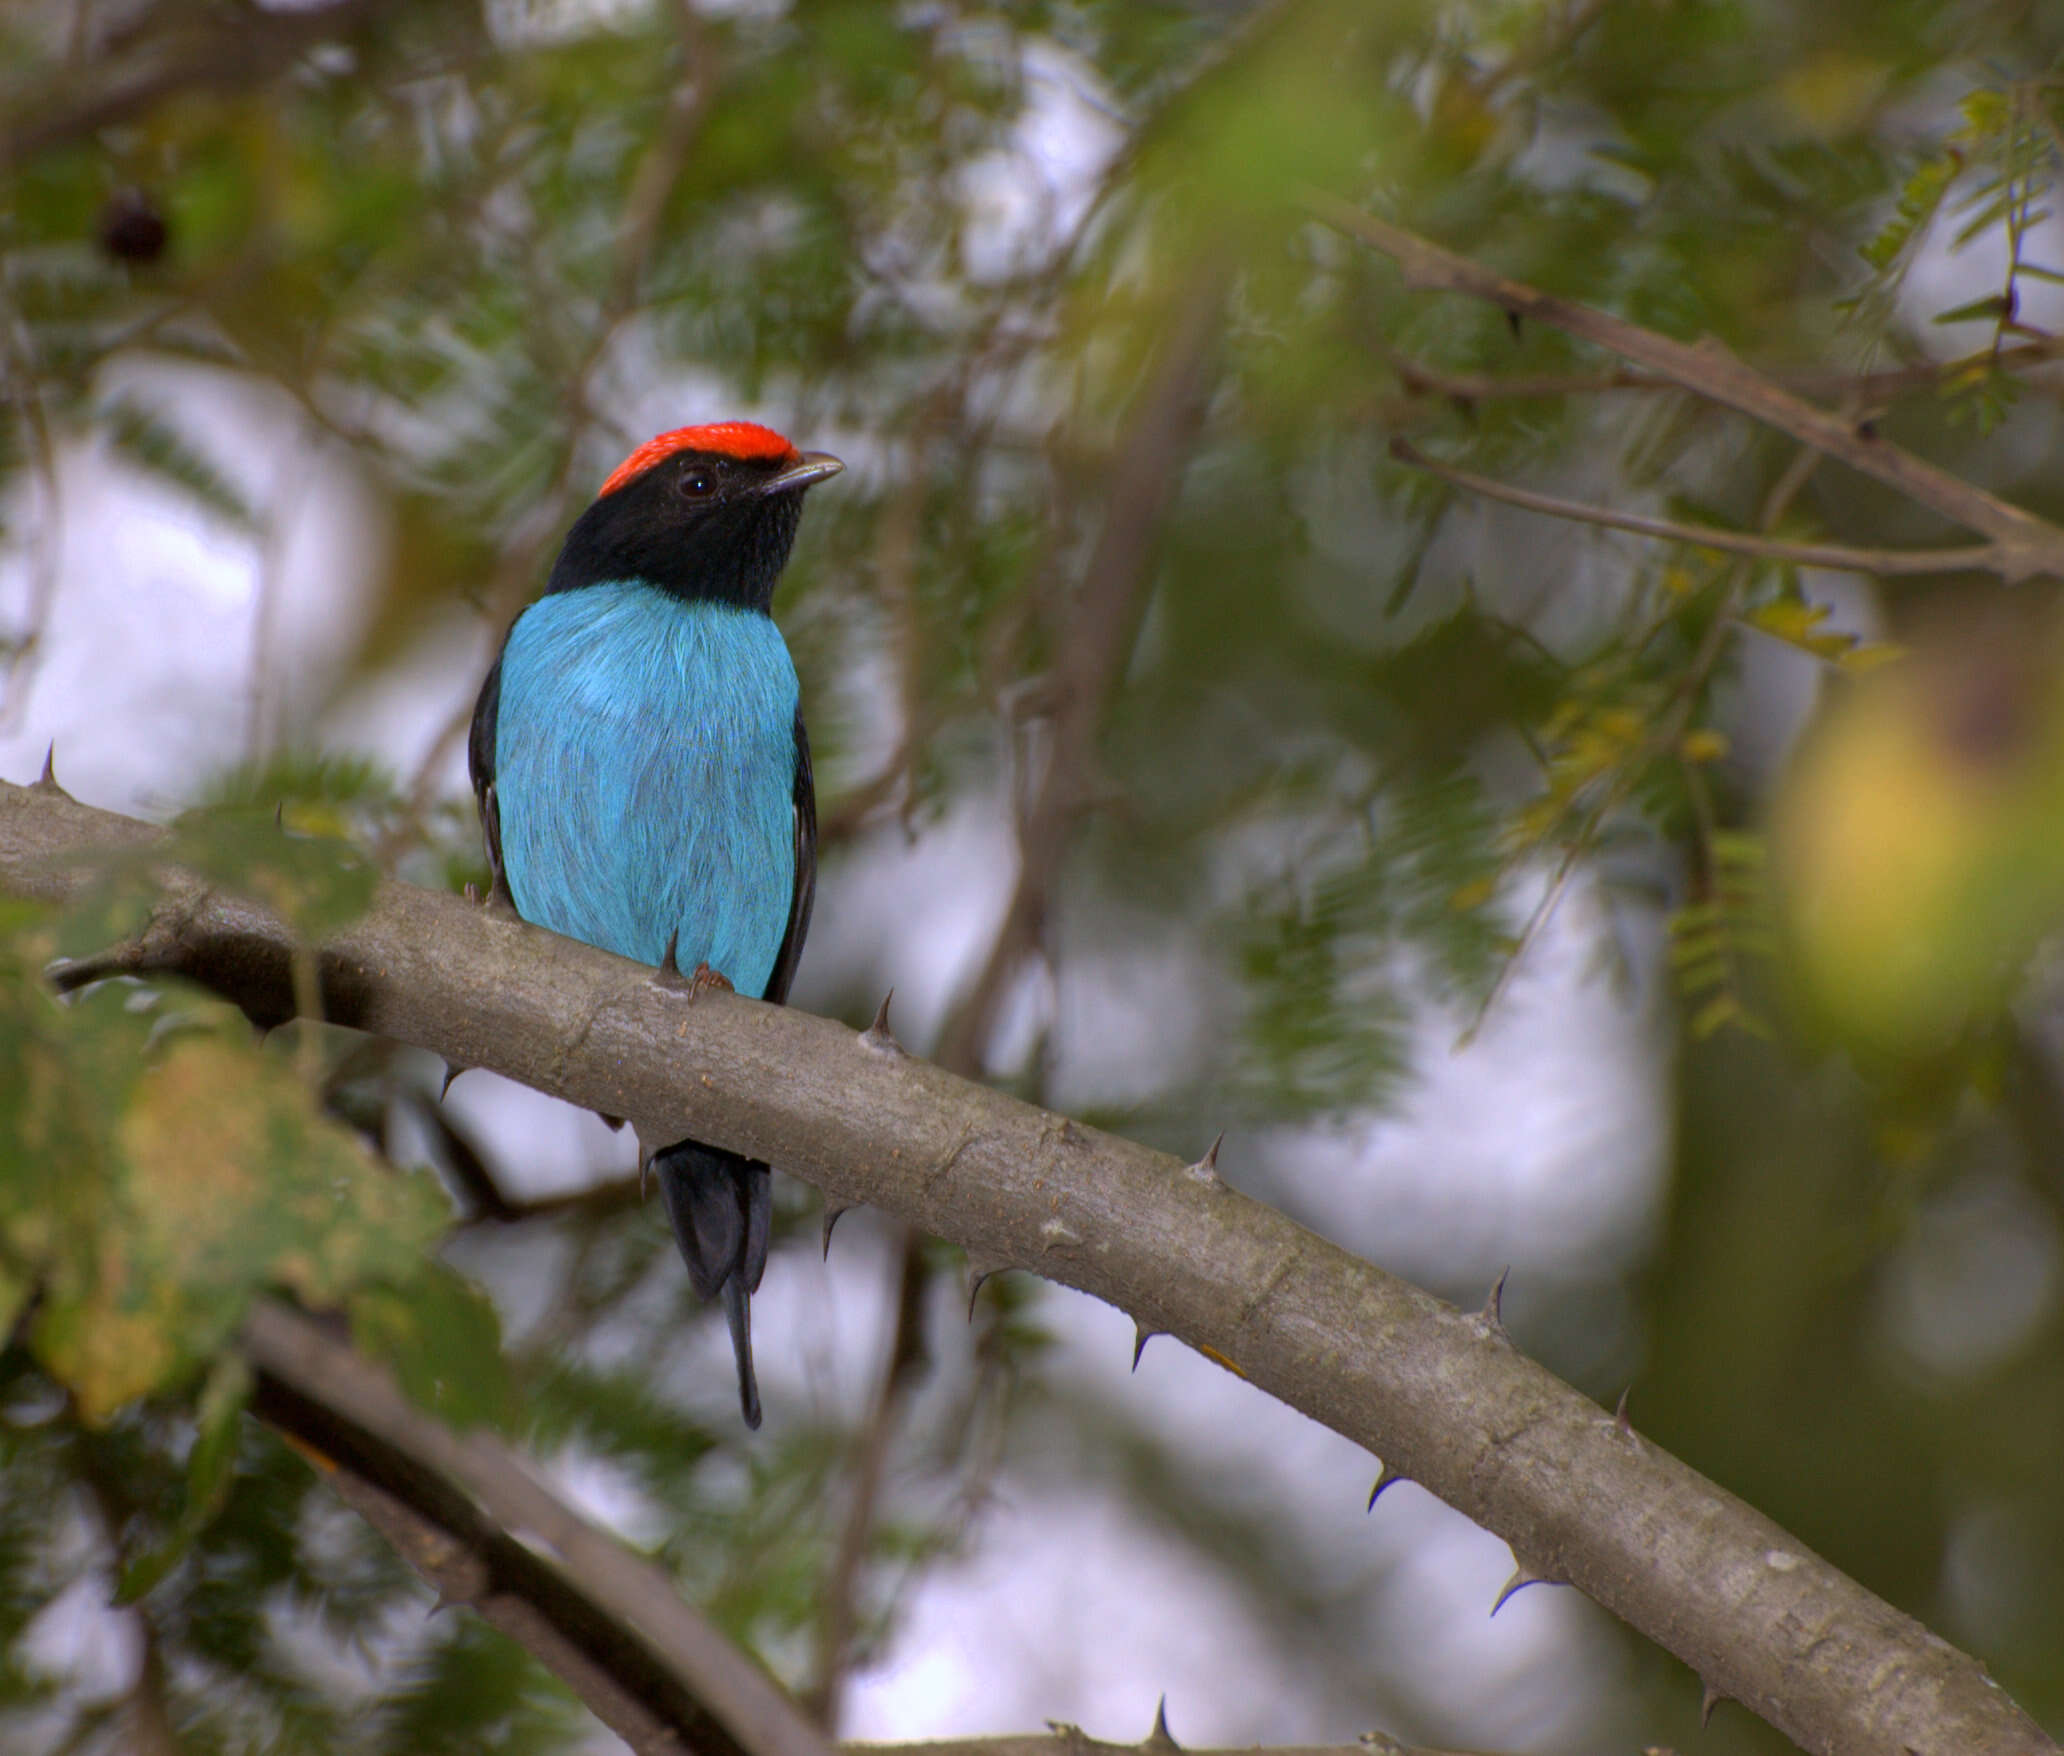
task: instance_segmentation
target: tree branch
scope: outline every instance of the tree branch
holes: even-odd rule
[[[0,170],[21,162],[33,154],[70,143],[144,114],[168,99],[196,89],[225,93],[263,84],[285,72],[313,45],[362,30],[395,5],[395,0],[328,0],[327,4],[283,10],[241,9],[221,26],[200,31],[182,27],[183,20],[147,37],[133,57],[96,91],[82,97],[69,96],[0,135]]]
[[[1387,1472],[1411,1478],[1509,1542],[1527,1576],[1570,1582],[1691,1665],[1712,1695],[1738,1700],[1811,1750],[1833,1756],[2059,1756],[2057,1747],[1970,1660],[1511,1347],[1494,1309],[1468,1317],[1227,1187],[1214,1173],[968,1083],[836,1022],[719,993],[689,1003],[645,968],[441,893],[389,882],[365,915],[319,949],[325,1016],[499,1072],[581,1106],[632,1118],[646,1138],[697,1138],[778,1164],[845,1203],[866,1202],[966,1247],[978,1261],[1018,1265],[1091,1293],[1229,1363],[1258,1386],[1381,1456]],[[159,907],[114,965],[199,980],[264,1019],[292,1011],[294,940],[264,910],[165,867]],[[91,848],[146,846],[159,831],[46,790],[0,785],[0,888],[61,904],[92,884]]]
[[[1092,1739],[1075,1726],[1051,1722],[1055,1729],[1049,1734],[1006,1735],[917,1743],[849,1743],[841,1747],[847,1756],[1179,1756],[1319,1756],[1479,1756],[1472,1752],[1408,1745],[1381,1732],[1367,1734],[1358,1742],[1346,1745],[1290,1746],[1261,1749],[1211,1749],[1180,1746],[1167,1735],[1165,1721],[1157,1721],[1156,1733],[1138,1744],[1124,1745]]]
[[[1546,324],[1636,362],[1688,390],[1791,435],[1912,500],[1992,540],[1988,568],[2011,585],[2039,575],[2064,577],[2064,531],[1841,417],[1793,395],[1710,339],[1689,345],[1598,310],[1513,281],[1330,195],[1312,192],[1304,204],[1318,219],[1390,255],[1413,288],[1457,292],[1492,302],[1517,316]]]
[[[409,1402],[386,1374],[311,1319],[283,1305],[263,1302],[247,1317],[240,1346],[258,1375],[255,1411],[316,1454],[331,1484],[432,1584],[442,1602],[464,1602],[547,1664],[639,1753],[691,1750],[702,1756],[832,1756],[832,1749],[767,1675],[682,1600],[665,1574],[592,1526],[535,1481],[515,1454],[485,1431],[459,1435]]]
[[[1761,535],[1620,512],[1521,488],[1429,457],[1402,438],[1391,439],[1391,458],[1481,496],[1550,516],[1755,558],[1889,577],[1920,576],[1967,570],[2000,571],[2004,564],[2003,550],[1995,543],[1936,550],[1888,550],[1793,542]]]
[[[2064,336],[2024,342],[1953,359],[1859,373],[1832,366],[1760,367],[1768,380],[1796,393],[1829,398],[1864,411],[1874,410],[1904,391],[1941,388],[1950,381],[1973,370],[2030,371],[2057,363],[2064,354]],[[1453,371],[1385,346],[1382,351],[1409,399],[1430,397],[1470,403],[1505,400],[1548,400],[1621,391],[1680,392],[1686,387],[1670,375],[1622,366],[1597,370],[1529,373],[1480,373]]]
[[[1108,512],[1087,562],[1055,669],[1052,746],[1037,795],[1019,829],[1019,868],[1012,894],[981,976],[942,1034],[937,1057],[947,1068],[970,1073],[979,1067],[1009,985],[1039,937],[1070,826],[1088,788],[1105,702],[1132,649],[1154,541],[1202,419],[1207,369],[1218,332],[1225,277],[1222,266],[1207,267],[1175,313],[1174,325],[1115,457]]]

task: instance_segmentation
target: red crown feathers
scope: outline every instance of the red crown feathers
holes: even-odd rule
[[[604,483],[597,497],[606,496],[639,476],[668,456],[688,450],[714,453],[743,460],[784,460],[797,456],[796,448],[782,435],[762,425],[743,421],[727,421],[676,429],[656,436],[635,449]]]

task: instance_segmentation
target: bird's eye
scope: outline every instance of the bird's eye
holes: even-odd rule
[[[714,476],[707,469],[691,468],[683,472],[679,480],[679,490],[685,496],[691,498],[705,498],[714,491],[716,484]]]

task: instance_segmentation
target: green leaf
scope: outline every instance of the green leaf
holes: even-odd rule
[[[131,398],[118,395],[99,410],[101,426],[116,450],[145,470],[177,486],[208,509],[243,531],[256,528],[256,515],[243,495],[210,461],[162,417]]]
[[[492,1303],[478,1287],[434,1261],[424,1263],[417,1273],[362,1287],[351,1297],[349,1308],[354,1342],[365,1352],[390,1364],[411,1400],[459,1429],[481,1424],[508,1431],[518,1418],[519,1398],[502,1352],[498,1318]]]
[[[230,1352],[219,1356],[201,1393],[197,1413],[198,1429],[189,1455],[184,1503],[178,1521],[168,1539],[128,1561],[120,1575],[114,1598],[116,1605],[131,1605],[152,1591],[191,1549],[222,1509],[232,1486],[241,1420],[253,1387],[252,1373],[240,1354]]]
[[[376,1164],[356,1137],[322,1116],[294,1071],[253,1044],[240,1017],[217,1014],[215,1025],[183,1031],[141,1075],[113,1125],[117,1175],[90,1261],[74,1255],[53,1262],[32,1337],[38,1357],[76,1395],[83,1418],[100,1422],[130,1399],[171,1385],[224,1346],[251,1299],[267,1287],[284,1286],[310,1305],[335,1304],[367,1278],[406,1278],[450,1220],[447,1200],[428,1173],[398,1175]]]

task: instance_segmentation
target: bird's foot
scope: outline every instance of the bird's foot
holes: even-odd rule
[[[677,956],[679,935],[677,931],[670,936],[658,968],[657,981],[663,986],[686,989],[691,1002],[709,989],[736,992],[733,983],[705,960],[698,963],[693,972],[685,975],[680,969]]]

